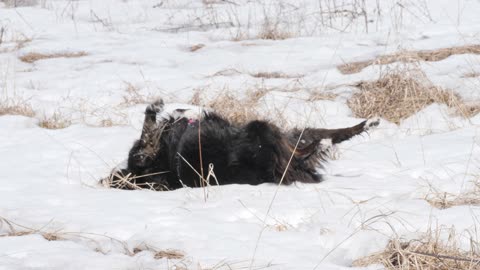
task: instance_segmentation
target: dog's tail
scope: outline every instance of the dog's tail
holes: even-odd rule
[[[370,129],[379,125],[380,121],[377,117],[372,119],[366,120],[354,126],[346,128],[334,129],[322,129],[310,128],[305,130],[303,138],[308,141],[318,142],[317,143],[323,139],[331,139],[332,144],[337,144],[350,139],[355,136],[367,131]]]

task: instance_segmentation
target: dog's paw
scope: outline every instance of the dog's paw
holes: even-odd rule
[[[376,128],[380,123],[380,119],[381,118],[375,117],[367,120],[364,127],[364,130],[367,131],[371,129]]]
[[[158,99],[149,105],[147,107],[145,111],[146,114],[156,114],[163,111],[164,105],[164,103],[162,99]]]

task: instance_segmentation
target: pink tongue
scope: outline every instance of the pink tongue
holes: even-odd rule
[[[194,119],[189,119],[188,122],[188,124],[192,124],[196,122],[195,121]]]

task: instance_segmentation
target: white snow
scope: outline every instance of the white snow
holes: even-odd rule
[[[431,49],[480,43],[480,2],[471,0],[367,1],[368,33],[362,16],[354,20],[321,16],[319,4],[333,1],[300,0],[223,1],[179,0],[79,0],[40,0],[14,8],[11,1],[0,1],[0,46],[0,102],[22,101],[31,105],[36,115],[32,117],[13,115],[0,115],[0,217],[10,221],[17,231],[35,229],[37,234],[0,237],[0,269],[182,269],[264,269],[350,269],[352,261],[382,249],[392,236],[414,236],[438,225],[475,233],[480,206],[464,205],[442,210],[434,208],[424,199],[432,187],[440,191],[456,194],[470,190],[474,179],[480,175],[479,115],[466,120],[453,115],[444,105],[433,104],[398,125],[382,120],[379,127],[336,147],[334,157],[325,167],[325,182],[318,184],[299,184],[288,186],[262,185],[258,186],[234,185],[195,189],[187,188],[167,192],[114,190],[103,187],[97,182],[125,159],[133,142],[140,134],[146,102],[161,96],[167,103],[167,109],[185,108],[197,89],[212,97],[225,89],[238,96],[257,86],[299,91],[271,91],[261,99],[259,110],[280,108],[291,126],[343,127],[359,123],[345,103],[355,89],[351,85],[358,81],[375,79],[382,70],[380,66],[369,66],[357,74],[343,75],[335,68],[338,64],[366,59],[403,49]],[[478,102],[480,77],[464,78],[467,72],[480,72],[480,55],[465,54],[419,65],[433,83],[453,90],[468,101]],[[267,17],[292,37],[284,40],[257,40]],[[160,250],[181,250],[185,259],[154,259],[153,252],[144,251],[132,256],[133,249],[148,246]],[[85,52],[86,56],[70,58],[50,58],[28,64],[18,58],[31,53],[55,54]],[[51,130],[38,127],[39,120],[56,114],[72,122],[64,129]],[[324,88],[340,95],[333,101],[307,101],[312,91]],[[295,78],[261,79],[249,75],[258,72],[282,72]],[[49,242],[40,235],[44,232],[57,233],[62,239]],[[0,225],[0,236],[11,231],[5,220]],[[199,44],[205,47],[193,52],[189,48]],[[382,269],[378,264],[364,269]]]

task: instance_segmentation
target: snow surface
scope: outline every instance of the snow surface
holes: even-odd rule
[[[0,30],[4,28],[0,50],[0,88],[2,101],[22,100],[31,104],[36,114],[32,117],[0,115],[0,217],[39,232],[22,236],[0,237],[0,269],[180,269],[183,265],[191,269],[350,269],[352,261],[382,249],[392,236],[414,236],[437,226],[454,227],[458,232],[473,231],[478,224],[479,206],[464,205],[442,210],[434,208],[423,199],[432,189],[456,194],[470,190],[473,179],[479,175],[479,115],[467,120],[451,115],[445,106],[432,105],[398,125],[383,120],[378,128],[338,146],[335,155],[325,168],[326,181],[319,184],[280,186],[266,184],[258,186],[234,185],[196,189],[187,188],[166,192],[114,190],[100,186],[97,181],[126,158],[130,146],[139,135],[146,104],[131,101],[137,94],[146,97],[163,97],[171,108],[184,107],[198,88],[206,95],[215,96],[222,88],[240,96],[253,87],[278,87],[303,89],[293,92],[271,91],[262,99],[261,108],[280,107],[291,126],[343,127],[362,121],[353,117],[345,101],[354,91],[350,84],[363,80],[375,79],[384,67],[371,66],[356,74],[342,75],[335,67],[340,63],[363,60],[402,49],[429,49],[480,43],[480,2],[471,0],[366,1],[368,14],[372,14],[367,34],[363,18],[349,24],[337,18],[327,28],[318,21],[319,1],[309,0],[296,1],[104,0],[42,0],[35,5],[11,8],[12,1],[0,1]],[[471,102],[480,99],[479,78],[464,78],[466,72],[480,72],[480,55],[453,55],[443,61],[420,63],[421,67],[435,84],[452,89]],[[265,16],[276,20],[293,37],[283,40],[254,39],[260,30]],[[31,53],[86,52],[84,57],[46,59],[31,63],[21,62],[18,57]],[[67,128],[55,130],[39,128],[38,121],[55,113],[73,122]],[[181,250],[185,259],[154,259],[153,252],[146,251],[130,256],[134,249],[148,246],[160,250]],[[340,95],[335,101],[307,101],[312,90],[324,87]],[[254,72],[278,72],[303,75],[298,78],[263,79],[250,76]],[[41,236],[42,232],[56,232],[63,239],[49,242]],[[10,231],[9,224],[2,222],[0,235]],[[192,53],[189,48],[199,44],[206,46]],[[246,39],[233,42],[239,31]],[[103,121],[110,121],[114,126],[102,127]],[[382,269],[378,264],[366,269]],[[17,231],[28,230],[15,225]],[[16,46],[25,39],[23,46]]]

